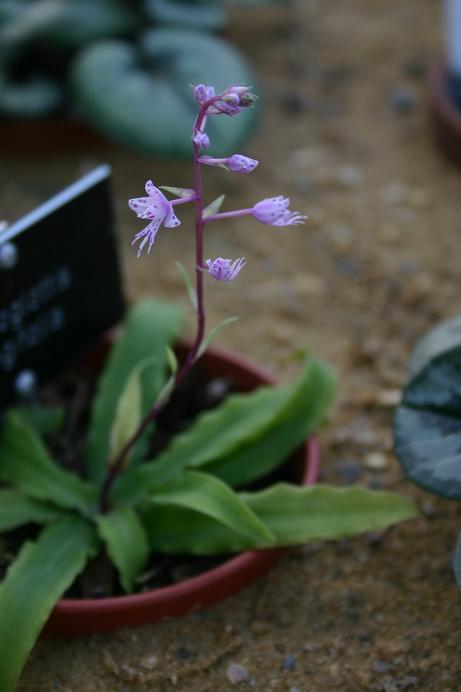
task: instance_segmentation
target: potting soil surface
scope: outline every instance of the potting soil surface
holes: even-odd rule
[[[290,549],[268,576],[213,609],[129,631],[37,643],[17,689],[32,692],[135,692],[156,691],[219,692],[236,688],[298,692],[427,690],[445,692],[461,689],[461,597],[450,566],[461,521],[461,505],[437,499],[406,482],[392,452],[392,415],[407,374],[408,357],[415,342],[436,322],[460,312],[461,171],[448,163],[433,142],[427,100],[427,69],[442,49],[440,3],[433,0],[371,2],[367,0],[303,0],[294,8],[240,9],[234,12],[230,35],[260,72],[265,114],[261,129],[242,152],[262,161],[252,176],[232,176],[221,170],[206,170],[206,189],[210,200],[225,192],[227,209],[247,207],[262,198],[283,194],[291,197],[291,208],[309,214],[306,226],[278,228],[238,219],[207,227],[207,257],[246,257],[248,264],[233,284],[206,284],[209,326],[235,314],[241,318],[218,337],[217,342],[257,360],[282,379],[296,371],[290,356],[302,346],[332,362],[338,373],[338,399],[322,432],[322,480],[339,486],[357,482],[369,487],[395,490],[419,499],[422,517],[381,534]],[[125,203],[128,198],[142,195],[144,180],[187,187],[191,182],[191,165],[143,158],[111,146],[77,153],[49,155],[44,159],[1,157],[0,207],[5,218],[13,219],[100,162],[111,162],[125,281],[130,300],[148,295],[184,301],[184,290],[173,262],[193,267],[192,211],[181,208],[181,228],[160,230],[153,252],[138,261],[129,240],[142,227]]]

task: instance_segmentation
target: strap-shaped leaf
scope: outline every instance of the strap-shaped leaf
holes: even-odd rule
[[[267,474],[287,457],[321,422],[332,399],[334,391],[334,378],[329,367],[320,361],[311,359],[307,364],[297,381],[289,386],[281,388],[261,388],[250,394],[238,394],[227,398],[222,405],[201,415],[190,429],[175,438],[166,451],[153,463],[147,463],[124,474],[115,487],[114,497],[120,502],[132,503],[142,497],[148,490],[173,478],[185,468],[201,468],[233,485],[242,485]]]
[[[27,495],[39,500],[50,501],[62,508],[77,509],[85,514],[91,513],[96,505],[97,499],[96,489],[89,483],[83,480],[73,473],[59,467],[50,457],[41,440],[32,429],[27,426],[19,416],[11,413],[5,417],[0,437],[0,480],[11,485]]]
[[[417,510],[412,500],[386,492],[376,492],[357,487],[335,488],[327,486],[299,487],[286,484],[279,484],[260,492],[239,494],[240,497],[275,537],[275,541],[270,544],[266,541],[253,539],[238,533],[199,511],[169,506],[153,507],[147,503],[143,503],[142,510],[144,524],[148,532],[152,548],[167,553],[217,554],[255,548],[264,548],[270,545],[286,546],[317,540],[330,540],[385,528],[390,525],[416,516]]]
[[[64,423],[65,415],[65,411],[64,407],[47,407],[35,404],[30,406],[22,406],[14,408],[14,412],[21,416],[25,423],[42,437],[57,433]]]
[[[105,542],[108,555],[119,571],[120,581],[124,589],[128,593],[132,592],[134,579],[145,565],[150,551],[148,540],[145,530],[136,513],[131,508],[121,508],[104,515],[100,515],[96,517],[99,535]]]
[[[166,347],[175,340],[181,323],[181,312],[176,306],[145,300],[131,310],[126,319],[124,331],[112,350],[106,366],[98,384],[98,388],[94,401],[91,417],[88,447],[88,473],[93,480],[100,483],[104,476],[109,454],[110,434],[119,399],[126,386],[127,381],[134,368],[147,358],[155,360],[156,366],[147,368],[143,374],[143,414],[147,412],[153,404],[164,382],[167,363]]]
[[[237,394],[229,397],[218,407],[201,415],[190,429],[175,437],[167,450],[154,461],[129,470],[119,479],[114,488],[114,499],[119,502],[130,503],[135,502],[152,488],[162,485],[178,476],[184,468],[199,466],[228,455],[249,441],[263,434],[271,424],[277,412],[282,409],[288,395],[288,388],[276,388],[265,387],[248,394]]]
[[[109,460],[116,458],[117,454],[124,448],[126,444],[136,431],[142,421],[143,415],[143,387],[142,382],[145,370],[152,367],[156,368],[156,358],[146,358],[134,368],[128,377],[127,381],[118,401],[115,413],[115,418],[111,428],[110,439]],[[134,450],[131,450],[131,457]]]
[[[457,583],[460,589],[461,587],[461,533],[458,538],[457,548],[456,549],[454,559],[454,570]]]
[[[241,487],[268,474],[292,453],[320,424],[324,418],[333,398],[335,387],[335,382],[330,368],[321,361],[312,360],[303,372],[295,386],[291,388],[290,395],[284,407],[274,419],[271,427],[261,436],[242,447],[235,452],[215,462],[207,463],[203,468],[209,473],[215,475],[234,487]]]
[[[97,537],[94,529],[89,523],[79,519],[69,519],[58,524],[54,524],[44,529],[36,541],[23,546],[18,557],[9,569],[0,587],[0,649],[3,653],[0,666],[0,689],[4,692],[13,692],[22,668],[35,641],[55,604],[84,567],[87,559],[94,554],[97,547]]]
[[[0,491],[0,531],[4,531],[12,529],[28,523],[47,523],[56,519],[62,515],[57,508],[50,505],[33,499],[17,491],[6,489]]]
[[[150,500],[153,504],[159,506],[170,505],[196,510],[214,519],[256,542],[261,541],[268,545],[272,544],[273,537],[271,533],[258,519],[246,503],[230,488],[219,480],[203,473],[192,471],[188,471],[162,488],[157,490]]]

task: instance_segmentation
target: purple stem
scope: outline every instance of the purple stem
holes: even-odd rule
[[[204,266],[203,246],[204,242],[203,195],[201,169],[199,158],[199,147],[194,143],[193,150],[195,192],[193,196],[172,201],[172,205],[195,201],[196,276],[197,316],[197,327],[195,339],[189,352],[181,367],[178,371],[175,378],[175,387],[184,379],[196,361],[198,352],[204,336],[205,328],[204,288],[203,271],[199,268]],[[157,417],[167,402],[169,397],[162,400],[158,400],[142,422],[137,430],[127,442],[110,465],[101,488],[100,501],[100,512],[107,512],[109,495],[113,483],[123,467],[126,456],[143,434],[147,428]],[[212,100],[203,104],[194,124],[194,133],[200,129],[208,108]]]
[[[223,219],[228,218],[233,218],[251,214],[253,213],[253,208],[248,208],[246,209],[236,210],[234,211],[224,212],[208,216],[204,219],[204,223],[209,223],[209,222]]]

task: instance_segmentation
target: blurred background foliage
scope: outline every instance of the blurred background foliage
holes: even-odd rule
[[[145,154],[178,157],[189,155],[191,125],[196,109],[190,85],[200,82],[213,84],[218,90],[232,84],[255,85],[255,76],[248,62],[224,37],[230,1],[262,6],[264,0],[0,0],[0,120],[19,120],[80,117],[92,128],[106,137]],[[209,130],[212,141],[219,142],[210,153],[228,152],[238,146],[255,124],[255,111],[250,110],[231,120],[225,116],[214,118]]]

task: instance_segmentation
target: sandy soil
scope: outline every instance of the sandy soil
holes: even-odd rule
[[[75,692],[217,691],[234,689],[227,676],[231,663],[241,665],[249,676],[241,688],[297,692],[429,690],[439,692],[460,690],[460,652],[461,600],[449,565],[461,522],[461,506],[435,499],[405,482],[391,451],[392,410],[405,379],[408,355],[417,338],[439,319],[459,313],[460,172],[447,163],[433,144],[426,102],[425,70],[440,50],[440,3],[435,0],[377,1],[363,0],[303,0],[294,11],[238,12],[231,33],[260,70],[266,101],[266,121],[245,152],[264,162],[252,177],[233,179],[217,170],[206,177],[210,198],[226,191],[230,208],[282,193],[292,196],[292,207],[310,214],[306,228],[276,229],[251,222],[229,223],[209,230],[208,255],[247,256],[248,265],[237,283],[208,292],[210,325],[233,313],[242,316],[218,341],[261,361],[278,376],[289,375],[288,355],[301,345],[329,359],[339,371],[339,401],[323,434],[323,479],[340,485],[355,480],[370,486],[395,489],[419,498],[424,516],[380,536],[302,547],[289,552],[267,578],[208,612],[131,631],[64,641],[41,641],[36,647],[22,677],[19,690]],[[5,218],[14,218],[100,161],[112,162],[125,277],[130,298],[148,295],[183,299],[183,290],[172,262],[191,264],[192,238],[179,231],[162,232],[154,255],[137,262],[128,242],[139,226],[126,207],[126,198],[139,195],[146,177],[167,184],[188,186],[190,166],[145,160],[115,148],[54,157],[44,171],[42,162],[6,158],[0,164],[0,200]]]

